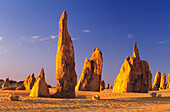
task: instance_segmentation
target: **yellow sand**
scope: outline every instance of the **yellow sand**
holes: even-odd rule
[[[77,98],[73,99],[52,98],[30,98],[29,96],[30,90],[13,90],[15,91],[9,90],[0,90],[0,111],[26,111],[30,112],[45,111],[58,111],[56,112],[65,111],[69,111],[67,112],[74,111],[86,111],[84,112],[91,111],[101,112],[105,111],[110,112],[116,111],[131,112],[140,112],[152,111],[154,112],[159,111],[161,112],[166,111],[170,111],[170,90],[155,91],[157,92],[157,93],[162,95],[162,97],[160,98],[151,98],[150,93],[114,93],[110,92],[112,91],[110,88],[109,90],[105,90],[101,92],[86,92],[80,91],[76,92],[76,94]],[[11,94],[19,95],[21,99],[21,101],[8,101],[8,96]],[[101,98],[101,100],[94,101],[90,99],[93,95],[97,95],[98,94]],[[54,92],[54,88],[50,89],[50,93]]]

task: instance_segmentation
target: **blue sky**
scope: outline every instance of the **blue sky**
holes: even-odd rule
[[[135,40],[139,49],[141,59],[148,61],[154,79],[157,69],[162,73],[165,72],[167,76],[169,72],[170,63],[169,59],[170,55],[170,45],[169,47],[170,39],[170,8],[169,6],[170,2],[167,0],[162,1],[158,0],[110,0],[106,1],[90,0],[83,1],[77,0],[14,0],[0,0],[0,78],[4,79],[8,76],[14,80],[23,80],[34,72],[36,77],[38,76],[42,67],[45,69],[47,83],[55,86],[57,82],[55,78],[55,59],[58,35],[58,22],[63,11],[66,10],[68,17],[68,30],[73,41],[75,51],[76,69],[77,75],[79,80],[84,63],[86,57],[90,58],[92,54],[93,49],[97,47],[102,51],[104,60],[102,76],[106,83],[109,83],[113,85],[113,83],[120,70],[122,64],[127,56],[132,56],[132,52]]]

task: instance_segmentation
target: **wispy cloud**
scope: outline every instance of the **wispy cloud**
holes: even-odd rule
[[[82,32],[86,33],[90,33],[91,31],[87,29],[86,30],[82,30]]]
[[[160,41],[156,43],[160,44],[166,44],[166,42],[164,41]]]
[[[0,41],[3,40],[2,36],[1,38],[0,36]]]
[[[58,35],[51,35],[51,39],[54,39],[58,37]]]
[[[75,40],[79,40],[81,38],[72,38],[73,42]]]
[[[32,36],[32,39],[36,39],[40,37],[41,36]]]
[[[128,34],[127,37],[129,39],[133,38],[133,34]]]

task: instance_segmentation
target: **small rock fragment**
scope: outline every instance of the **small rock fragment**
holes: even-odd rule
[[[100,96],[98,95],[96,95],[92,97],[92,100],[100,100]]]
[[[162,97],[161,94],[158,94],[157,98],[158,97]]]
[[[156,92],[152,92],[150,95],[155,98],[157,94]]]

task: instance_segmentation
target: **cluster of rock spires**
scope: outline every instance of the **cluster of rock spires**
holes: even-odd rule
[[[75,95],[75,91],[98,91],[98,92],[105,89],[105,83],[104,80],[101,80],[102,69],[103,65],[103,61],[102,52],[97,48],[95,48],[92,54],[92,57],[88,60],[86,57],[84,64],[84,65],[81,76],[77,84],[77,75],[75,69],[75,64],[74,49],[72,41],[67,28],[67,16],[66,11],[64,11],[61,16],[59,23],[59,30],[58,45],[56,57],[56,78],[58,82],[56,86],[56,90],[54,94],[50,95],[50,94],[47,83],[45,81],[45,75],[44,70],[42,67],[40,75],[35,79],[34,74],[30,76],[27,77],[20,87],[16,87],[15,89],[17,90],[21,90],[32,89],[30,95],[28,96],[33,97],[46,97],[67,98],[73,98],[77,95]],[[146,61],[140,60],[139,53],[137,46],[135,41],[135,43],[132,57],[127,56],[114,83],[113,93],[114,92],[118,93],[131,92],[137,92],[141,93],[150,91],[151,90],[156,90],[161,89],[170,88],[170,74],[169,74],[168,78],[168,82],[166,85],[166,75],[163,73],[161,78],[161,73],[158,71],[155,77],[155,79],[153,85],[152,84],[152,75],[149,69],[149,65]],[[7,78],[4,82],[2,86],[2,88],[10,87],[9,86],[9,78]],[[112,89],[112,87],[107,84],[106,89]]]
[[[31,92],[29,96],[32,97],[49,97],[50,95],[48,87],[46,82],[45,81],[45,75],[44,70],[42,67],[40,75],[37,77],[32,89]]]
[[[16,88],[16,90],[27,90],[32,89],[32,88],[34,84],[36,79],[35,80],[34,72],[30,77],[30,75],[26,78],[24,82],[21,86]]]
[[[131,57],[126,57],[125,61],[122,66],[120,70],[120,72],[116,79],[114,83],[113,92],[119,93],[132,92],[139,92],[143,93],[144,92],[148,92],[152,87],[152,75],[149,69],[149,66],[147,62],[145,61],[140,60],[139,53],[136,43],[135,41],[135,43],[133,52],[133,56]]]
[[[157,73],[156,73],[154,81],[152,86],[152,90],[166,89],[170,88],[170,74],[168,74],[168,81],[166,84],[166,77],[165,73],[162,73],[162,77],[161,74],[158,70]]]

